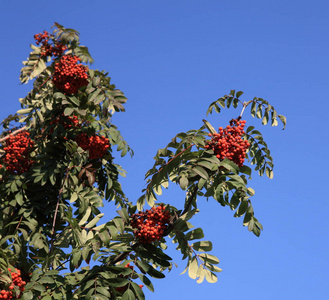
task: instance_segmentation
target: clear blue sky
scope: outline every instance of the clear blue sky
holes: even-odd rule
[[[180,256],[169,250],[179,267],[168,274],[166,279],[154,281],[155,294],[146,291],[147,299],[196,299],[255,300],[274,299],[323,300],[328,299],[329,240],[327,176],[329,147],[328,137],[329,35],[328,1],[283,1],[239,0],[195,1],[191,0],[141,1],[23,1],[1,0],[0,29],[1,36],[0,61],[1,119],[20,108],[18,99],[25,96],[32,86],[21,86],[18,79],[21,63],[28,55],[34,34],[50,28],[54,21],[81,32],[81,43],[88,46],[95,61],[94,67],[108,71],[118,89],[123,90],[128,98],[126,113],[114,115],[114,121],[135,151],[135,157],[118,160],[129,173],[122,182],[131,202],[138,198],[144,185],[144,174],[151,166],[157,149],[165,146],[176,133],[200,127],[207,108],[210,103],[233,89],[245,91],[242,101],[258,96],[267,99],[279,112],[287,117],[287,129],[282,131],[280,127],[261,127],[275,160],[274,179],[259,178],[255,174],[249,185],[257,191],[253,201],[256,216],[265,227],[259,239],[242,227],[242,220],[233,218],[233,212],[211,201],[199,200],[202,211],[193,224],[204,227],[205,237],[214,243],[213,253],[220,258],[222,271],[216,284],[198,284],[186,275],[178,275],[186,267]],[[160,200],[179,207],[183,202],[183,193],[172,185]],[[226,125],[229,119],[238,115],[238,111],[230,110],[219,115],[208,118],[215,127]],[[246,124],[262,125],[245,113]]]

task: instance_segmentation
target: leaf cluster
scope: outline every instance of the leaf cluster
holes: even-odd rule
[[[282,122],[284,130],[286,126],[286,120],[285,116],[277,114],[277,112],[272,105],[270,105],[268,101],[261,98],[255,97],[251,100],[246,102],[242,102],[239,98],[244,93],[241,91],[235,92],[235,90],[231,90],[229,94],[222,97],[211,103],[207,111],[207,115],[212,113],[214,111],[219,114],[222,108],[231,108],[229,107],[237,108],[239,104],[243,106],[242,112],[240,116],[242,116],[243,111],[247,106],[251,105],[251,115],[260,119],[262,119],[262,125],[266,125],[271,119],[271,126],[278,126],[278,118]]]

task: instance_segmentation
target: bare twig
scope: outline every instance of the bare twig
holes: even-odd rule
[[[251,101],[245,102],[243,103],[243,107],[241,113],[240,114],[240,118],[241,118],[243,114],[245,109],[249,104],[253,102],[253,100],[249,100]]]

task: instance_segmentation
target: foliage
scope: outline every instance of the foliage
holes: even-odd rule
[[[154,288],[150,278],[163,278],[166,270],[170,271],[174,264],[166,252],[166,238],[172,239],[187,264],[185,271],[200,284],[203,280],[216,283],[219,260],[212,253],[212,243],[204,239],[203,228],[194,228],[190,221],[198,212],[197,197],[214,198],[221,206],[228,206],[235,212],[233,217],[243,217],[243,224],[258,237],[263,227],[255,217],[251,199],[255,192],[248,184],[252,171],[251,167],[243,164],[244,156],[238,165],[227,156],[216,156],[213,149],[207,146],[210,142],[209,137],[218,133],[206,119],[202,128],[177,134],[166,147],[157,151],[153,167],[146,172],[145,179],[147,184],[136,204],[128,201],[119,182],[119,175],[125,176],[125,172],[120,165],[114,162],[113,151],[119,151],[122,156],[134,153],[111,120],[114,112],[124,112],[124,105],[127,99],[112,83],[106,72],[92,69],[85,64],[94,62],[87,47],[80,45],[78,32],[55,23],[53,33],[44,32],[35,36],[38,45],[32,45],[32,50],[21,71],[20,79],[23,84],[33,79],[33,88],[25,98],[20,99],[21,110],[2,121],[0,175],[0,269],[1,289],[5,291],[13,287],[12,298],[23,299],[144,299],[143,285],[153,292]],[[262,124],[278,125],[278,119],[286,126],[286,121],[265,99],[257,98],[243,103],[239,98],[243,93],[232,90],[230,94],[218,99],[209,106],[207,113],[220,113],[221,108],[242,107],[241,115],[234,121],[238,124],[246,107],[250,105],[252,116],[262,119]],[[251,126],[234,134],[248,147],[246,158],[259,174],[273,178],[273,159],[261,133]],[[182,208],[156,203],[164,188],[168,188],[171,181],[187,193]],[[118,208],[117,214],[112,220],[102,223],[104,201],[113,201]],[[24,288],[15,286],[11,269],[21,271]],[[231,152],[237,151],[233,139],[229,139]],[[144,212],[143,208],[147,203],[152,209]],[[16,138],[23,135],[24,140]]]

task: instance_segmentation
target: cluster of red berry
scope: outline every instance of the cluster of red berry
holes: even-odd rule
[[[8,288],[10,290],[1,290],[0,293],[0,299],[19,299],[20,297],[19,295],[15,295],[13,294],[13,290],[15,287],[16,285],[22,293],[25,289],[26,282],[22,280],[21,275],[21,271],[16,268],[15,267],[15,271],[11,271],[11,270],[9,267],[8,270],[11,274],[12,279],[12,283],[10,284]]]
[[[168,222],[170,217],[170,213],[165,209],[164,205],[158,205],[160,206],[155,206],[150,209],[143,212],[139,212],[132,215],[131,226],[135,229],[134,234],[137,239],[141,243],[145,244],[150,243],[156,240],[161,240],[163,236],[164,232],[168,225]]]
[[[65,93],[72,94],[76,94],[79,89],[84,86],[88,85],[88,80],[87,67],[79,63],[80,59],[76,56],[72,55],[63,55],[59,61],[55,63],[53,78],[54,86]]]
[[[76,137],[76,141],[79,146],[83,149],[89,151],[89,158],[92,159],[99,159],[103,157],[107,150],[110,146],[108,138],[94,134],[90,136],[89,136],[85,133],[81,133]]]
[[[21,131],[15,135],[11,135],[6,141],[5,147],[3,149],[5,152],[3,162],[7,170],[13,173],[20,174],[25,172],[32,166],[33,162],[30,158],[30,154],[33,148],[34,143],[29,136],[29,132],[25,131]]]
[[[243,166],[246,154],[246,150],[248,149],[250,145],[248,141],[243,139],[241,135],[245,134],[244,128],[246,121],[237,119],[232,119],[229,125],[225,128],[219,127],[219,133],[209,134],[212,138],[211,140],[207,142],[206,149],[212,149],[218,159],[222,160],[226,158],[233,161],[239,166]]]
[[[55,41],[54,45],[50,45],[49,42],[49,38],[54,36],[49,34],[47,31],[43,31],[43,33],[35,34],[34,37],[35,40],[37,45],[42,44],[41,49],[41,56],[61,56],[67,48],[68,47],[59,42]]]

